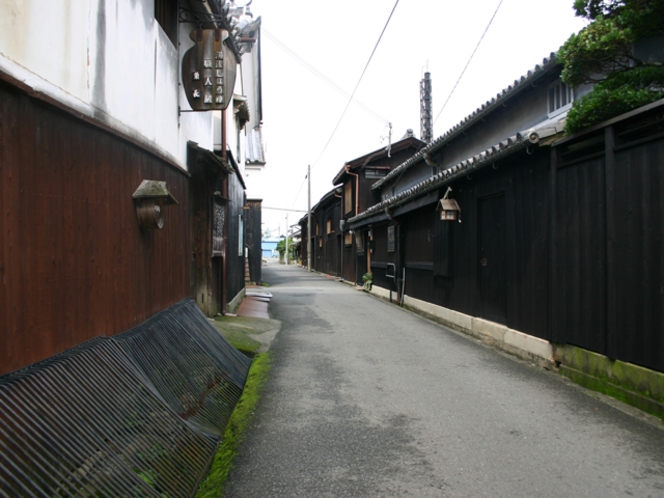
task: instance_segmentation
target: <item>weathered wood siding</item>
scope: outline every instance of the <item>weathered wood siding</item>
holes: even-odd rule
[[[572,344],[611,357],[664,372],[664,195],[664,121],[655,109],[587,134],[560,142],[550,150],[542,147],[524,151],[451,184],[454,197],[460,205],[462,223],[441,222],[428,206],[399,218],[406,232],[405,245],[406,295],[474,316],[482,317],[553,342]],[[377,285],[386,286],[382,261],[387,261],[385,225],[374,228],[377,239],[373,278]]]
[[[405,243],[406,295],[474,316],[480,316],[504,323],[510,327],[541,338],[548,338],[549,225],[548,200],[549,154],[544,152],[530,156],[525,151],[498,165],[497,169],[487,168],[452,184],[453,196],[461,207],[461,223],[440,220],[434,205],[428,205],[400,218],[406,232]],[[482,220],[481,209],[483,205],[505,211],[491,215],[504,223]],[[496,239],[503,239],[502,254],[485,252],[497,246]],[[483,252],[482,240],[488,241]],[[485,256],[487,260],[485,267],[481,262]]]
[[[245,287],[245,264],[244,249],[246,245],[245,234],[247,222],[247,210],[244,209],[246,199],[244,186],[237,174],[232,174],[228,176],[228,194],[229,202],[227,203],[228,237],[226,273],[227,283],[227,303],[231,302]]]
[[[574,344],[617,359],[664,371],[664,195],[664,124],[660,111],[655,110],[599,130],[596,134],[569,141],[556,148],[556,166],[552,179],[556,193],[553,230],[554,236],[553,313],[553,340]]]
[[[6,373],[70,348],[98,335],[112,336],[139,324],[152,315],[188,296],[190,290],[188,204],[188,176],[139,147],[42,103],[38,103],[12,87],[0,83],[0,374]],[[143,232],[139,229],[132,195],[143,179],[163,180],[180,205],[165,207],[165,225],[163,229]]]
[[[246,238],[246,243],[249,250],[248,260],[249,264],[250,278],[252,282],[258,283],[262,283],[262,257],[261,240],[262,242],[261,210],[262,200],[248,200],[247,204],[249,208],[247,211]]]

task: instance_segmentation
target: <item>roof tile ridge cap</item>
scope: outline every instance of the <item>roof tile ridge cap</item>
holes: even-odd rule
[[[437,138],[416,154],[395,168],[383,178],[372,185],[372,190],[381,186],[392,177],[396,176],[397,172],[413,164],[423,157],[423,153],[435,148],[456,132],[463,130],[469,124],[498,104],[504,99],[510,96],[522,84],[534,76],[548,69],[549,65],[556,65],[555,52],[550,52],[549,58],[543,57],[541,65],[537,64],[518,80],[514,81],[513,85],[509,85],[489,101],[464,118],[458,123]]]
[[[371,187],[373,190],[381,186],[392,177],[396,176],[397,172],[410,166],[424,157],[424,155],[432,145],[436,142],[434,140],[423,148],[392,170],[384,177],[375,182]]]

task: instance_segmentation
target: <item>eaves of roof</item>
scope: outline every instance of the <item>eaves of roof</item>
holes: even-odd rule
[[[535,82],[546,75],[559,64],[555,61],[555,54],[551,53],[549,58],[544,58],[541,65],[539,64],[501,92],[474,112],[444,134],[429,144],[417,153],[372,185],[372,189],[378,189],[382,186],[431,154],[435,152],[467,130],[471,126],[491,113],[508,100],[513,98],[529,88]]]
[[[318,209],[328,203],[328,201],[334,197],[341,198],[339,187],[335,187],[323,196],[316,205],[311,208],[312,213],[316,212]],[[335,194],[339,189],[339,193]]]
[[[387,156],[388,151],[395,153],[400,151],[410,146],[417,147],[425,145],[425,143],[414,137],[409,137],[394,143],[390,146],[383,147],[372,152],[347,162],[344,165],[334,178],[332,183],[336,185],[341,183],[344,175],[347,171],[346,167],[353,168],[360,167],[382,156]]]
[[[196,142],[188,141],[187,144],[189,149],[196,152],[196,158],[193,162],[204,165],[211,171],[215,173],[219,170],[223,170],[226,174],[233,174],[235,171],[230,164],[212,151],[201,147]]]
[[[362,213],[348,220],[348,223],[352,225],[387,210],[391,210],[405,203],[466,175],[475,170],[483,167],[520,150],[534,143],[526,136],[519,133],[470,158],[423,181],[409,189],[372,206]]]
[[[311,208],[311,214],[315,213],[321,207],[327,203],[331,199],[334,197],[340,197],[340,187],[337,186],[328,192],[320,199],[318,203]],[[308,219],[308,214],[305,214],[297,223],[301,225]],[[337,195],[334,193],[337,192]]]

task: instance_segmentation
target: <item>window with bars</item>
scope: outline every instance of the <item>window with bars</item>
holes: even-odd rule
[[[365,170],[365,178],[370,179],[379,179],[385,177],[387,174],[387,169],[383,168],[367,167]]]
[[[548,93],[548,113],[549,117],[562,113],[570,108],[574,100],[574,89],[568,86],[561,81],[556,81],[549,86]]]

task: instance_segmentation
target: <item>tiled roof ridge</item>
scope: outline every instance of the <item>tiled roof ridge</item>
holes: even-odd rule
[[[551,52],[548,58],[543,58],[542,63],[537,65],[520,78],[503,90],[490,100],[488,100],[456,125],[440,136],[403,163],[395,168],[387,175],[376,182],[372,186],[372,190],[379,188],[387,182],[425,157],[425,155],[433,152],[449,141],[457,136],[472,124],[496,107],[515,92],[525,87],[524,85],[530,82],[534,77],[538,77],[556,64],[555,53]]]
[[[495,160],[509,152],[514,152],[533,143],[527,136],[518,133],[469,158],[422,181],[416,185],[402,192],[368,208],[363,212],[348,220],[348,223],[353,223],[385,210],[399,206],[419,194],[423,194],[439,187],[461,176],[466,175],[473,170]]]
[[[362,160],[366,161],[364,165],[357,165],[352,168],[364,167],[371,161],[381,156],[379,155],[389,153],[390,149],[401,149],[401,147],[407,147],[409,142],[421,142],[421,140],[413,136],[408,136],[394,142],[390,145],[385,146],[348,161],[344,162],[343,166],[333,178],[333,184],[338,183],[343,175],[346,171],[346,167],[357,161]],[[371,156],[376,156],[375,158]]]

